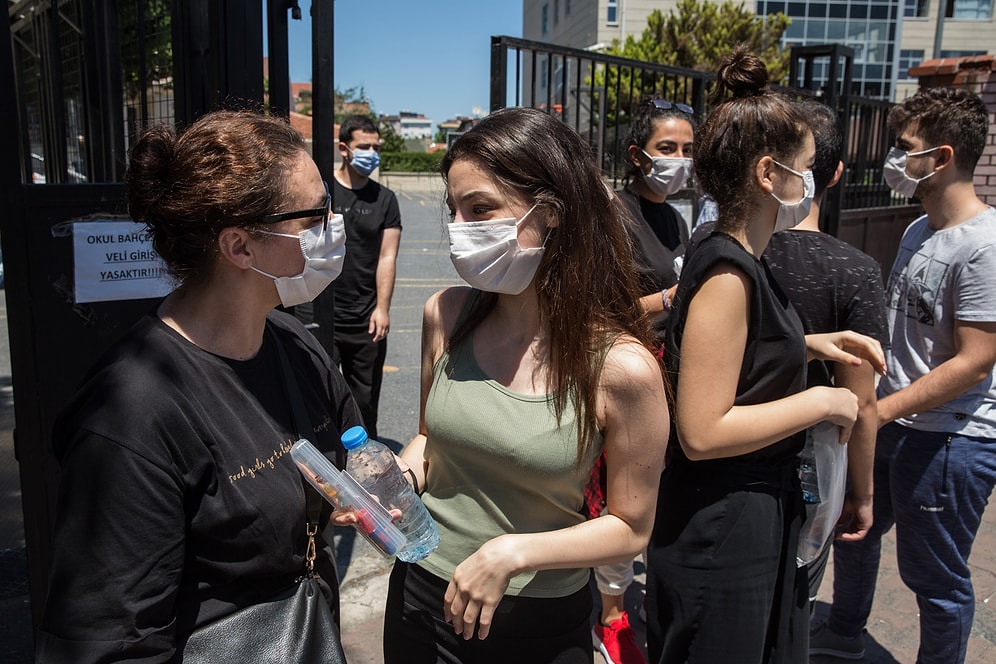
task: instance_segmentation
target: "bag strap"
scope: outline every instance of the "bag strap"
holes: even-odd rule
[[[273,329],[269,320],[266,320],[266,330],[277,349],[283,384],[290,403],[298,438],[305,438],[311,427],[304,406],[303,398],[300,389],[292,371],[288,355],[279,337]],[[308,544],[305,559],[306,566],[309,573],[313,571],[313,566],[316,555],[315,535],[317,534],[322,506],[322,499],[317,492],[301,477],[306,499]]]

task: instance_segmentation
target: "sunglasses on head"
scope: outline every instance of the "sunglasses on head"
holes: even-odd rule
[[[676,109],[682,112],[690,115],[694,115],[694,110],[692,107],[682,103],[676,103],[662,99],[654,99],[650,101],[657,109],[666,110]]]
[[[271,224],[291,219],[308,218],[321,216],[323,220],[323,231],[327,225],[332,203],[332,199],[327,182],[323,181],[323,185],[325,189],[326,197],[323,207],[311,209],[285,212],[265,215],[260,219],[260,223],[265,224]]]

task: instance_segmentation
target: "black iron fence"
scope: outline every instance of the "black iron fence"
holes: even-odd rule
[[[570,125],[588,140],[607,178],[617,185],[625,173],[625,138],[631,118],[640,102],[648,96],[690,105],[701,118],[709,111],[708,98],[717,78],[712,73],[643,62],[600,53],[496,35],[492,40],[491,110],[512,106],[528,106],[548,110]],[[809,88],[779,88],[789,94],[819,98],[836,109],[841,116],[847,138],[846,175],[839,193],[839,210],[906,205],[906,201],[893,196],[882,180],[881,166],[891,141],[886,123],[890,103],[849,95],[849,60],[839,66],[842,79],[837,82],[837,64],[822,69],[834,72],[834,80],[817,87],[807,66],[805,75],[798,74],[791,79],[810,84]],[[799,56],[807,59],[849,57],[850,48],[834,45],[823,48],[809,48]]]
[[[167,0],[123,0],[118,3],[39,0],[26,0],[8,5],[20,127],[24,128],[20,152],[21,182],[41,184],[121,182],[128,145],[139,129],[155,122],[173,121],[171,3]]]

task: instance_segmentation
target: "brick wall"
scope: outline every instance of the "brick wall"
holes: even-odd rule
[[[975,171],[974,178],[977,193],[982,200],[991,206],[996,207],[996,55],[984,55],[930,60],[910,69],[910,74],[919,78],[920,88],[941,86],[962,87],[978,94],[983,100],[989,110],[989,132],[984,152]]]

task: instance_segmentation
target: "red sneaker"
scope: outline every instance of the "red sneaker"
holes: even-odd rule
[[[602,654],[607,664],[646,664],[646,660],[636,641],[630,625],[627,613],[623,612],[621,618],[614,621],[608,626],[602,625],[600,621],[594,626],[592,632],[594,644]]]

